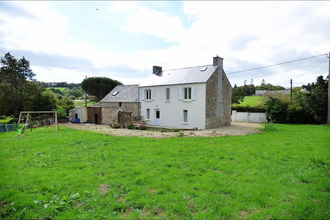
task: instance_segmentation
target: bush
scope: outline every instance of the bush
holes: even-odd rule
[[[119,125],[115,123],[116,124],[112,124],[111,127],[115,129],[119,128],[120,126]]]
[[[135,126],[132,124],[131,124],[126,127],[129,129],[135,129]]]
[[[238,112],[266,112],[265,107],[263,106],[236,106],[232,107],[232,110],[236,110]]]
[[[274,123],[285,123],[289,120],[287,120],[287,115],[288,103],[279,99],[280,98],[269,97],[268,102],[267,100],[265,104],[266,114],[267,120]]]
[[[146,130],[147,127],[145,126],[147,125],[141,124],[137,127],[139,130]]]

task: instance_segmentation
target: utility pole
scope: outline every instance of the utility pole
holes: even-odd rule
[[[85,104],[86,109],[87,107],[87,94],[84,90],[85,94],[84,92]],[[87,75],[86,74],[85,79],[87,79]]]
[[[292,101],[292,92],[293,94],[292,87],[292,78],[290,81],[290,89],[291,99],[291,103]]]
[[[327,117],[328,115],[327,120],[327,124],[330,125],[330,51],[329,54],[327,56],[329,60],[329,64],[328,71],[329,71],[328,76],[328,112]]]

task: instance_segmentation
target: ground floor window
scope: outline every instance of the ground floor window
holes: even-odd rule
[[[149,119],[150,119],[150,109],[146,109],[146,118]]]
[[[188,110],[183,110],[183,122],[188,122]]]

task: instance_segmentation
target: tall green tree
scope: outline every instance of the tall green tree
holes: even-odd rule
[[[237,86],[233,88],[232,91],[232,104],[241,104],[239,103],[243,101],[245,96],[246,96],[246,92],[245,91],[242,87],[237,87]]]
[[[28,81],[32,81],[35,75],[30,68],[29,61],[24,58],[24,57],[18,60],[8,52],[4,57],[1,57],[0,62],[1,65],[0,70],[0,86],[1,90],[0,95],[0,99],[1,103],[5,103],[5,105],[0,105],[0,114],[12,114],[19,111],[23,110],[26,104],[28,93],[27,95],[26,85]]]
[[[314,119],[319,123],[323,123],[323,124],[327,123],[327,118],[328,96],[328,86],[329,80],[325,79],[324,80],[322,75],[317,78],[316,83],[312,83],[311,86],[311,92],[305,94],[302,105],[303,105],[314,115]]]
[[[106,77],[93,77],[85,79],[84,79],[81,84],[82,89],[87,93],[91,95],[94,95],[98,101],[105,97],[108,93],[118,85],[122,85],[122,83],[116,80],[111,79]]]

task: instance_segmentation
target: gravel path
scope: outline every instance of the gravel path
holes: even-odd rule
[[[176,137],[180,136],[191,137],[201,137],[224,136],[230,136],[245,135],[257,133],[260,133],[262,128],[263,128],[263,124],[255,123],[236,122],[232,122],[231,126],[225,126],[220,128],[204,130],[194,131],[170,132],[153,131],[145,130],[114,129],[108,125],[84,124],[67,123],[63,123],[59,126],[64,126],[82,130],[88,130],[100,133],[104,133],[115,136],[122,136],[126,137],[133,136],[144,137],[161,138]]]

